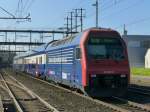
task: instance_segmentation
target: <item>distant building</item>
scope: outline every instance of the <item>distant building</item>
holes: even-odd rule
[[[150,68],[150,49],[148,49],[146,54],[145,57],[145,68]]]
[[[129,60],[130,64],[130,67],[145,67],[145,56],[147,51],[150,47],[150,35],[123,35],[122,37],[125,41],[127,45],[128,51]]]

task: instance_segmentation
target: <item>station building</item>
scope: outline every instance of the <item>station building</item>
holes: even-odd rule
[[[130,67],[145,67],[146,64],[144,63],[146,62],[145,58],[146,54],[148,55],[147,53],[149,48],[150,48],[150,35],[122,35],[122,37],[125,41],[127,46],[128,51],[128,55],[130,64]],[[147,60],[149,60],[150,62],[150,54],[149,52],[149,58],[147,55]]]

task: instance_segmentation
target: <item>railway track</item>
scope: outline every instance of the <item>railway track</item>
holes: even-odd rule
[[[150,107],[137,103],[131,101],[118,97],[112,96],[114,97],[112,97],[108,99],[103,98],[105,99],[99,99],[101,100],[108,103],[115,105],[119,107],[130,111],[131,112],[150,112]]]
[[[124,98],[128,100],[142,104],[146,106],[149,106],[150,108],[150,90],[148,90],[147,86],[146,88],[142,86],[143,87],[139,86],[135,86],[137,85],[133,86],[130,86],[128,90],[127,94]]]
[[[14,111],[10,110],[13,112],[58,112],[57,110],[50,105],[49,104],[47,105],[43,103],[45,101],[42,99],[40,99],[39,98],[36,94],[30,91],[29,89],[25,88],[25,87],[14,80],[7,75],[5,74],[7,73],[3,72],[0,74],[0,78],[1,82],[3,85],[2,87],[6,89],[8,91],[9,95],[11,98],[16,108],[16,111],[12,110]],[[42,100],[44,101],[42,102],[41,100]]]
[[[120,106],[118,107],[129,108],[131,111],[136,112],[150,112],[150,107],[145,105],[141,104],[131,101],[127,100],[123,98],[116,97],[112,97],[112,98],[121,102],[125,104],[126,105],[120,105],[121,103],[116,105]]]
[[[92,97],[85,96],[81,94],[75,92],[59,86],[55,85],[52,84],[42,80],[32,77],[28,75],[22,75],[24,74],[16,75],[11,72],[11,75],[17,79],[19,81],[28,87],[30,87],[31,90],[37,93],[38,93],[38,95],[45,99],[50,103],[53,104],[54,107],[60,111],[65,112],[130,112],[130,111],[116,106],[99,100],[91,98]],[[33,85],[29,85],[30,81],[33,83],[35,84]],[[39,91],[43,91],[42,93]],[[28,80],[28,82],[25,81]]]
[[[54,92],[57,93],[58,97],[53,94],[52,91],[48,93],[51,93],[49,94],[51,98],[49,101],[50,102],[52,101],[54,105],[58,110],[66,112],[85,112],[83,111],[88,112],[108,112],[106,111],[110,112],[114,111],[123,112],[150,112],[150,111],[149,107],[136,103],[129,101],[126,100],[121,98],[113,97],[107,101],[108,100],[99,99],[101,100],[91,98],[69,90],[56,85],[54,85],[45,81],[35,78],[30,76],[21,74],[21,76],[19,75],[10,74],[19,80],[26,85],[24,80],[26,80],[23,78],[27,78],[28,79],[30,77],[30,80],[36,84],[38,83],[44,87],[45,87],[50,90],[52,90],[52,86],[53,88],[54,86],[56,90],[53,89]],[[62,110],[58,105],[55,100],[57,100],[61,101],[62,99],[63,101],[67,100],[67,102],[64,102],[64,105],[61,104],[61,106]],[[68,109],[67,110],[68,105],[68,102],[72,110]],[[43,96],[41,93],[40,96]],[[32,89],[34,88],[36,87],[32,87]],[[75,100],[75,104],[74,102],[73,100]],[[78,104],[80,101],[80,105]],[[67,98],[67,99],[64,98],[68,97]],[[72,101],[72,102],[70,101],[71,99]],[[73,108],[76,107],[76,109]],[[61,92],[59,91],[62,90]],[[63,94],[58,94],[61,93]],[[47,99],[49,99],[48,97]],[[94,106],[94,110],[93,108]],[[46,97],[46,94],[45,95]],[[55,96],[55,99],[54,98]]]
[[[131,86],[130,86],[127,93],[124,97],[118,97],[114,96],[110,99],[104,99],[102,100],[112,104],[116,104],[115,105],[125,109],[127,109],[133,112],[150,112],[150,91],[147,89],[137,87]]]
[[[130,86],[128,90],[129,91],[143,95],[149,96],[150,98],[150,90],[146,89],[142,87]]]
[[[10,94],[9,96],[9,91],[8,90],[5,86],[5,84],[1,79],[1,77],[0,78],[0,90],[1,104],[0,112],[3,111],[1,112],[8,111],[16,111],[16,110],[15,106],[13,102],[13,98],[12,98]],[[1,76],[1,74],[0,75]]]

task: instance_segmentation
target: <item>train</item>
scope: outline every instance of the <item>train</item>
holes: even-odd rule
[[[104,28],[89,28],[79,33],[71,35],[61,39],[52,41],[36,48],[21,54],[14,57],[13,64],[13,68],[16,70],[26,72],[34,76],[34,77],[38,77],[42,78],[46,80],[50,80],[56,83],[80,90],[86,95],[97,97],[107,97],[115,95],[122,95],[126,93],[128,86],[130,82],[130,70],[128,58],[127,48],[125,43],[118,32],[112,29]]]

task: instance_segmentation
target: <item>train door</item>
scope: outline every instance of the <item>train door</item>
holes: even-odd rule
[[[78,85],[79,84],[81,83],[81,77],[82,79],[81,72],[82,74],[81,69],[81,59],[80,61],[81,57],[81,51],[79,46],[78,45],[75,49],[75,53],[74,66],[74,83]]]
[[[42,57],[42,63],[43,67],[42,70],[43,68],[42,73],[45,78],[45,73],[46,65],[45,58],[46,60],[45,53]]]
[[[57,71],[58,71],[57,78],[58,76],[58,80],[61,84],[63,81],[63,77],[64,79],[63,74],[63,64],[62,51],[62,47],[60,50],[60,56],[57,57],[59,57],[58,60],[60,58],[60,65],[59,63],[57,67],[58,68]],[[59,62],[59,61],[58,61],[58,62]]]
[[[46,52],[45,57],[45,69],[44,73],[45,75],[45,79],[49,78],[48,77],[48,52]]]
[[[38,69],[38,57],[35,57],[35,63],[33,64],[35,64],[33,68],[35,68],[33,70],[36,77],[38,77],[38,71],[37,73]]]

